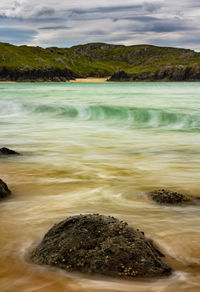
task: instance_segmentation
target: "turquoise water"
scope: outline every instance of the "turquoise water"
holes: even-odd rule
[[[6,146],[24,154],[20,157],[0,159],[0,176],[13,191],[13,195],[0,204],[1,235],[0,244],[1,255],[0,272],[0,288],[4,291],[107,291],[133,291],[133,287],[138,291],[200,291],[200,239],[199,220],[200,210],[198,206],[191,206],[186,208],[158,206],[146,197],[145,192],[160,188],[167,188],[194,196],[199,196],[200,182],[199,178],[200,168],[200,83],[139,83],[42,83],[0,84],[0,147]],[[147,281],[128,282],[111,279],[97,279],[68,274],[55,270],[33,266],[27,260],[30,249],[38,242],[51,225],[70,215],[90,212],[95,213],[110,214],[127,221],[131,225],[139,228],[156,241],[165,254],[175,271],[171,278],[165,279],[158,279],[151,282]]]

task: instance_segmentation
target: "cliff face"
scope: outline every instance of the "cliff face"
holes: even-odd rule
[[[200,66],[197,64],[190,67],[180,65],[176,66],[167,66],[162,69],[155,72],[145,72],[138,74],[129,74],[122,70],[122,71],[115,72],[108,80],[109,81],[200,81]]]
[[[65,82],[65,81],[74,79],[80,76],[68,69],[50,68],[33,68],[29,67],[21,68],[11,68],[3,67],[1,68],[0,69],[0,81],[46,81],[61,82],[59,81]]]
[[[194,65],[190,67],[188,66],[181,66],[183,65],[175,66],[168,66],[158,71],[153,74],[153,80],[158,80],[177,81],[195,81],[200,80],[200,66],[197,64]]]

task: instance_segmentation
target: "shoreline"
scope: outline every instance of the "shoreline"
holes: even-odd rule
[[[0,84],[6,84],[25,83],[106,83],[139,83],[145,82],[150,83],[154,83],[154,82],[158,83],[162,82],[167,83],[177,83],[188,82],[186,83],[195,82],[200,82],[200,80],[152,80],[148,79],[144,80],[108,80],[109,77],[103,78],[99,78],[90,77],[86,78],[79,78],[72,80],[61,81],[57,81],[49,80],[50,81],[44,80],[32,80],[14,81],[0,81]]]
[[[110,77],[101,78],[89,77],[87,78],[77,78],[73,80],[68,80],[64,81],[65,84],[65,82],[68,83],[100,83],[107,82],[107,79]],[[34,80],[35,81],[31,80],[25,80],[23,81],[0,81],[0,84],[7,83],[5,84],[10,83],[23,83],[27,82],[34,83],[40,82],[41,83],[51,83],[56,81],[50,81]],[[58,82],[55,83],[62,83],[64,82],[62,81],[60,81]]]
[[[107,79],[110,77],[100,78],[93,77],[89,77],[87,78],[77,78],[74,80],[69,80],[70,83],[90,83],[94,82],[95,83],[107,82]]]

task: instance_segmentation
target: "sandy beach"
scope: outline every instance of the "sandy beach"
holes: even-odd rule
[[[0,85],[2,83],[16,83],[16,81],[0,81]]]
[[[106,82],[109,77],[101,78],[97,78],[89,77],[87,78],[78,78],[74,80],[70,80],[70,82],[76,83],[78,82],[85,83],[89,83],[93,82],[95,83]]]
[[[74,83],[97,83],[106,82],[109,77],[101,78],[97,78],[89,77],[87,78],[78,78],[74,80],[69,80],[69,82]],[[15,81],[0,81],[0,84],[5,83],[18,83]],[[41,81],[38,81],[38,82],[42,82]],[[43,82],[44,82],[46,81],[42,81]]]

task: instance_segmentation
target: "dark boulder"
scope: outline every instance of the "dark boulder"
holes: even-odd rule
[[[192,203],[193,201],[193,199],[185,195],[175,192],[167,190],[161,189],[163,190],[156,190],[148,193],[149,196],[155,201],[160,204],[173,204],[171,205],[181,204]]]
[[[5,147],[1,148],[0,149],[0,155],[19,155],[21,154],[17,152],[9,149]]]
[[[128,224],[113,217],[96,214],[89,214],[70,217],[63,221],[53,226],[44,237],[42,241],[33,251],[30,257],[31,261],[36,264],[54,266],[71,272],[75,271],[90,274],[98,274],[115,277],[126,277],[130,278],[135,277],[145,277],[166,276],[171,274],[171,269],[162,259],[164,256],[154,245],[151,240],[145,238],[144,233],[127,226]]]
[[[0,199],[2,199],[6,197],[11,194],[11,192],[8,188],[8,187],[4,181],[0,179]]]

